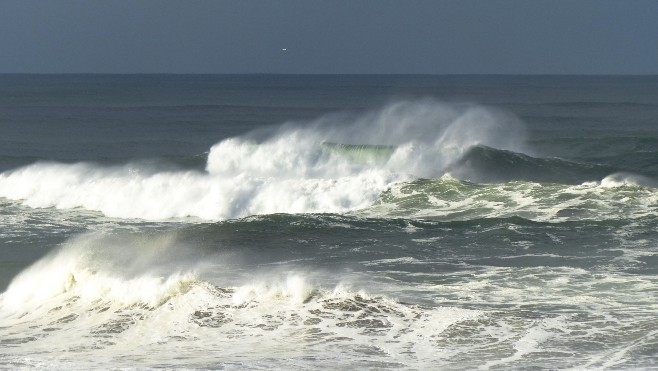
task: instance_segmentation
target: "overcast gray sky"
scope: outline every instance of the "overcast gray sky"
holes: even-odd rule
[[[658,74],[658,0],[408,0],[404,1],[376,0],[276,0],[177,1],[169,0],[0,0],[0,73],[364,73],[503,74]]]

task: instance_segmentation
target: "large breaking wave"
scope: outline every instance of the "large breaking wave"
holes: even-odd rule
[[[72,164],[41,162],[0,174],[0,197],[21,201],[29,207],[81,208],[99,211],[110,217],[156,220],[191,217],[207,220],[222,220],[262,214],[283,213],[341,213],[368,208],[390,189],[420,179],[440,179],[447,174],[457,179],[482,183],[518,181],[576,184],[602,179],[618,170],[610,167],[576,163],[558,159],[540,159],[526,155],[524,126],[514,115],[497,109],[467,104],[448,104],[430,100],[398,102],[364,114],[343,113],[324,116],[311,122],[287,123],[275,129],[222,140],[210,149],[204,170],[190,167],[165,167],[143,162],[111,166],[82,162]]]
[[[556,363],[561,367],[620,367],[651,364],[656,342],[655,305],[650,294],[656,287],[655,274],[628,274],[606,264],[600,267],[599,254],[611,255],[609,248],[593,251],[590,246],[576,253],[569,244],[553,250],[541,250],[504,241],[505,249],[481,246],[488,253],[482,257],[469,242],[470,225],[442,225],[428,233],[410,232],[421,250],[377,248],[378,253],[364,252],[361,260],[351,244],[343,251],[329,247],[313,260],[300,259],[288,249],[281,259],[261,258],[275,264],[239,263],[241,259],[264,251],[257,246],[233,257],[211,242],[213,253],[189,240],[190,235],[203,239],[225,234],[216,226],[252,222],[244,221],[197,225],[158,235],[112,233],[83,235],[67,241],[18,275],[0,296],[0,362],[13,368],[84,369],[128,367],[147,368],[203,367],[309,369],[320,363],[342,368],[460,368],[521,367]],[[558,241],[571,226],[556,229],[495,223],[474,232],[481,235],[514,236],[515,242],[526,240],[533,231],[541,231],[542,238]],[[342,255],[363,265],[363,271],[323,266],[326,262],[339,263]],[[542,262],[558,264],[496,264],[497,259],[537,259],[544,253]],[[433,240],[447,234],[461,242],[454,244]],[[583,344],[590,346],[574,355],[572,351]],[[370,237],[387,232],[377,228]],[[449,254],[452,249],[466,251],[461,254]],[[316,245],[312,247],[319,254],[324,247]],[[616,261],[616,253],[603,261]]]
[[[440,175],[472,146],[481,145],[510,150],[518,150],[523,140],[523,127],[514,116],[494,109],[470,105],[451,105],[428,100],[394,103],[379,110],[360,115],[339,114],[322,117],[312,122],[286,124],[256,140],[254,135],[226,139],[213,146],[209,152],[205,171],[185,169],[161,171],[145,164],[135,163],[118,166],[103,166],[91,163],[70,164],[41,162],[0,174],[0,197],[22,201],[30,207],[82,208],[99,211],[108,216],[126,218],[161,219],[188,217],[216,220],[271,213],[343,212],[365,207],[373,203],[380,193],[395,183],[418,177],[434,177]],[[328,143],[347,145],[377,145],[369,150],[373,155],[362,155],[355,161],[353,149],[334,147]],[[393,149],[388,153],[381,153],[383,146]]]
[[[383,296],[373,296],[338,283],[333,289],[314,283],[312,277],[292,272],[270,276],[254,271],[248,281],[237,286],[201,279],[200,262],[181,263],[184,247],[172,234],[153,239],[132,235],[86,235],[71,240],[34,264],[16,277],[5,292],[0,294],[0,344],[7,347],[3,361],[16,357],[16,364],[25,366],[25,356],[37,352],[56,352],[63,355],[56,360],[63,364],[48,364],[48,368],[66,368],[73,361],[76,368],[94,367],[100,362],[133,365],[152,361],[142,359],[141,352],[160,354],[158,361],[170,365],[189,365],[189,359],[211,363],[221,359],[261,360],[263,354],[283,352],[293,356],[300,346],[307,352],[325,352],[328,347],[349,347],[356,356],[372,350],[363,344],[373,344],[371,348],[385,347],[397,355],[406,352],[418,362],[432,362],[436,347],[433,338],[455,324],[481,316],[481,311],[448,307],[428,307],[400,303]],[[222,259],[214,255],[211,270],[222,269]],[[185,357],[180,357],[180,346],[185,346]]]

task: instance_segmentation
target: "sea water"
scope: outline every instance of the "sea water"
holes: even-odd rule
[[[658,365],[658,78],[607,76],[358,76],[55,75],[1,75],[0,86],[0,369],[198,368],[203,369],[651,369]]]

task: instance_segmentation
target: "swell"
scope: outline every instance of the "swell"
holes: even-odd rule
[[[536,158],[524,154],[482,146],[473,146],[455,163],[448,170],[452,175],[462,179],[468,179],[475,182],[496,182],[525,181],[545,183],[578,184],[589,181],[596,181],[602,179],[606,176],[624,170],[623,168],[584,162],[579,162],[558,158]]]

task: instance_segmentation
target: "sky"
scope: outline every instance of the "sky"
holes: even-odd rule
[[[0,0],[0,73],[189,73],[454,74],[658,74],[658,0],[250,0]]]

